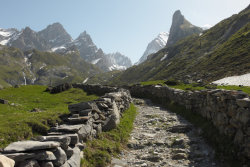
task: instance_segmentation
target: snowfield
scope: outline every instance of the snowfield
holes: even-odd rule
[[[237,85],[250,86],[250,73],[249,73],[247,74],[246,74],[238,76],[234,76],[228,77],[212,82],[213,83],[221,85]]]

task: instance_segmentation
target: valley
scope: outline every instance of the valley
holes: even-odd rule
[[[187,10],[176,10],[172,12],[172,17],[160,22],[170,22],[171,27],[151,34],[151,40],[139,36],[140,32],[152,28],[159,18],[153,18],[153,13],[145,20],[134,22],[132,17],[117,14],[117,9],[108,10],[101,8],[92,11],[98,12],[98,19],[87,20],[97,15],[89,14],[76,22],[86,23],[81,34],[73,30],[70,24],[65,24],[67,31],[61,23],[55,22],[42,29],[40,24],[34,30],[28,26],[20,29],[16,28],[0,28],[0,167],[157,167],[161,166],[166,167],[249,167],[250,161],[250,10],[249,3],[243,10],[219,21],[213,26],[196,26],[191,22],[198,23]],[[141,24],[151,19],[152,24],[139,29],[135,26]],[[145,50],[141,51],[141,43],[133,46],[138,37],[142,43],[146,41]],[[106,19],[114,15],[120,19],[110,26],[111,19]],[[141,55],[136,61],[132,56],[140,51]],[[98,26],[87,27],[92,22],[98,22]],[[119,26],[126,21],[126,31]],[[97,35],[108,38],[100,40]],[[105,15],[110,12],[109,17],[102,19]],[[128,51],[131,47],[138,52]],[[78,17],[70,18],[72,22]],[[122,48],[119,52],[116,48]]]

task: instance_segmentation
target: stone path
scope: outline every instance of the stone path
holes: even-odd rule
[[[182,167],[186,166],[193,167],[216,167],[220,166],[214,159],[214,151],[205,142],[200,135],[200,130],[196,128],[191,124],[179,116],[159,107],[151,105],[149,101],[146,103],[137,99],[136,103],[142,105],[137,105],[138,110],[138,114],[134,124],[134,129],[131,135],[131,138],[128,145],[128,149],[123,151],[119,159],[112,159],[112,167],[156,167],[160,166],[173,167]]]

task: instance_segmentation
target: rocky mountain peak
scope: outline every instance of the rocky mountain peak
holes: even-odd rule
[[[174,26],[178,26],[182,24],[183,24],[185,19],[183,15],[182,15],[180,10],[176,10],[178,11],[175,11],[174,15],[173,13],[172,24]]]
[[[80,40],[91,41],[92,43],[92,40],[89,34],[85,31],[81,33],[77,39]]]
[[[51,45],[52,49],[54,47],[58,47],[63,45],[72,41],[72,39],[71,37],[60,23],[57,22],[50,25],[49,25],[43,30],[39,32],[38,31],[39,36],[47,41],[48,41],[49,45]]]
[[[155,53],[166,46],[168,39],[169,33],[167,32],[162,32],[160,33],[159,33],[157,37],[149,43],[144,53],[143,54],[143,55],[136,64],[139,64],[147,60],[147,57],[151,54]]]
[[[188,20],[187,21],[183,15],[182,15],[180,10],[178,10],[173,14],[172,23],[170,30],[169,38],[167,44],[169,46],[174,44],[179,40],[184,38],[195,33],[201,33],[203,31],[202,28],[192,25]]]
[[[25,27],[22,32],[24,33],[22,34],[29,34],[36,33],[29,27]]]

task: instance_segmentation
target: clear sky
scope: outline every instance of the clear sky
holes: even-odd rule
[[[157,36],[157,34],[163,31],[169,31],[174,11],[179,9],[186,18],[193,24],[198,26],[202,26],[206,24],[214,25],[220,21],[244,9],[250,4],[250,0],[0,0],[1,9],[0,12],[0,28],[16,28],[20,30],[27,26],[36,31],[43,30],[46,26],[55,22],[60,22],[71,36],[75,38],[85,30],[90,34],[97,47],[102,48],[105,53],[109,53],[118,51],[131,58],[134,63],[141,57],[146,48],[147,44]]]

